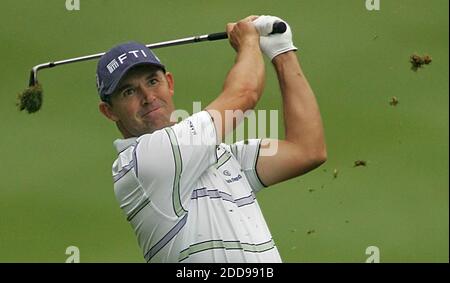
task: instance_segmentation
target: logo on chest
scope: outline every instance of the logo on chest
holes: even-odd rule
[[[228,183],[232,183],[238,181],[243,177],[241,176],[243,175],[239,174],[235,177],[233,177],[229,179],[226,179],[224,180]],[[224,173],[224,175],[228,176],[232,175],[226,170],[222,173]],[[226,173],[230,174],[231,175],[227,175]]]

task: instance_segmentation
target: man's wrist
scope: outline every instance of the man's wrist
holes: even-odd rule
[[[240,50],[246,49],[257,50],[255,49],[260,50],[259,37],[258,40],[248,40],[243,43],[240,48]]]
[[[284,52],[277,55],[272,59],[272,63],[276,66],[284,63],[285,62],[293,60],[297,60],[297,57],[295,53],[295,50],[290,50],[285,52]]]

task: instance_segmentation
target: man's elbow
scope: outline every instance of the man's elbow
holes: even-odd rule
[[[309,161],[311,165],[311,170],[319,167],[327,161],[328,155],[327,157],[327,152],[325,147],[313,151],[309,158]]]
[[[323,147],[316,155],[316,159],[319,165],[319,166],[326,162],[328,157],[327,151],[325,146],[323,146]]]
[[[316,169],[326,162],[327,158],[327,154],[326,151],[309,151],[308,154],[299,155],[297,158],[295,158],[293,162],[298,164],[296,171],[295,176],[300,176]]]
[[[243,111],[250,110],[255,108],[259,100],[261,93],[259,89],[255,88],[247,87],[248,88],[243,88],[238,91],[239,95],[241,102],[242,100]]]
[[[318,167],[325,163],[327,160],[327,153],[325,152],[321,154],[316,157],[316,162],[317,166],[315,167]]]

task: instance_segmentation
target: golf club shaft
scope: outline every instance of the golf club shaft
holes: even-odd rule
[[[147,44],[146,47],[150,49],[155,49],[165,47],[180,45],[205,41],[211,41],[224,39],[228,38],[228,34],[225,32],[218,32],[220,33],[215,33],[189,37],[180,39],[173,40],[150,44]],[[77,62],[85,61],[99,58],[107,52],[100,53],[78,57],[57,61],[40,64],[33,67],[30,75],[29,86],[34,86],[38,82],[37,77],[37,72],[42,69],[50,68],[61,65]],[[286,30],[286,25],[282,22],[278,22],[273,25],[273,33],[284,33]]]
[[[91,60],[99,58],[107,52],[98,53],[79,57],[78,57],[57,61],[40,64],[33,67],[30,75],[30,79],[29,86],[35,85],[37,81],[37,72],[42,69],[50,68],[61,65],[78,62]],[[215,36],[214,39],[208,39],[209,35],[205,35],[189,37],[180,39],[167,41],[156,43],[151,44],[147,44],[146,47],[153,49],[172,46],[185,44],[199,42],[209,40],[215,40],[228,38],[226,32],[224,38],[222,33],[212,34],[217,36],[218,34],[222,35],[221,37]]]

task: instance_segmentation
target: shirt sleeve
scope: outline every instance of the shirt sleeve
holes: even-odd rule
[[[241,168],[244,172],[252,188],[255,193],[266,187],[260,179],[256,170],[256,165],[258,160],[261,142],[261,139],[249,139],[244,141],[240,141],[230,145],[230,148],[232,153],[240,164]]]
[[[141,186],[154,205],[165,215],[179,217],[185,213],[192,193],[193,186],[199,178],[209,167],[217,162],[216,150],[217,140],[214,124],[211,117],[206,110],[193,115],[174,125],[157,131],[151,134],[144,135],[138,138],[135,152],[136,166],[136,174]]]

